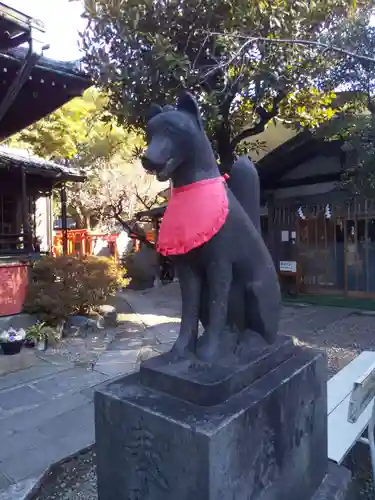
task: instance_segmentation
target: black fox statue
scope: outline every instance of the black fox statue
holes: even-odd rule
[[[273,261],[260,233],[260,190],[257,170],[247,157],[241,157],[233,164],[227,184],[220,174],[212,148],[204,130],[198,106],[193,96],[187,93],[178,100],[177,107],[152,105],[148,118],[147,130],[148,146],[142,159],[143,167],[162,181],[172,180],[172,194],[160,228],[158,243],[158,252],[171,257],[179,278],[182,300],[182,312],[180,332],[173,349],[177,356],[184,358],[196,357],[202,361],[215,362],[223,354],[223,347],[228,345],[228,338],[232,339],[230,350],[237,350],[243,345],[251,345],[252,339],[261,340],[266,345],[274,343],[277,337],[280,306],[280,291],[276,272]],[[204,328],[204,334],[198,338],[199,320]]]

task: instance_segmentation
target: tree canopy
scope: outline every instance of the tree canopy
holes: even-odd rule
[[[68,185],[68,201],[69,213],[75,220],[79,228],[87,227],[107,219],[128,220],[137,209],[145,208],[141,201],[147,202],[155,197],[162,187],[155,179],[148,176],[140,165],[134,158],[135,151],[143,148],[143,136],[137,129],[121,127],[117,122],[106,110],[108,100],[107,96],[95,88],[90,88],[82,97],[76,98],[52,114],[12,137],[9,142],[12,147],[27,149],[42,157],[84,170],[88,180],[83,184],[77,183]]]
[[[129,126],[143,126],[147,110],[151,102],[171,103],[184,88],[193,91],[198,99],[205,119],[206,129],[225,168],[231,164],[234,152],[240,152],[247,148],[245,140],[262,132],[270,121],[278,118],[292,126],[315,127],[335,114],[331,106],[335,95],[331,86],[323,88],[318,84],[325,78],[330,67],[330,58],[312,46],[308,47],[290,44],[269,44],[255,38],[318,40],[328,31],[333,32],[360,6],[363,10],[370,3],[350,0],[231,0],[167,0],[160,2],[149,0],[85,0],[85,15],[88,19],[88,26],[84,34],[83,44],[89,69],[98,84],[110,92],[109,109]],[[240,33],[244,37],[255,37],[251,43],[233,35]]]
[[[346,107],[346,113],[329,123],[328,132],[328,139],[341,139],[346,155],[346,163],[343,178],[343,185],[355,195],[361,195],[370,198],[374,197],[375,189],[375,61],[371,61],[375,56],[375,27],[369,23],[369,12],[361,11],[350,23],[344,22],[336,32],[327,34],[327,42],[347,51],[357,51],[368,60],[356,57],[343,57],[330,69],[330,78],[332,83],[350,94],[351,102]],[[323,135],[327,133],[325,129],[316,133]]]
[[[11,137],[8,142],[13,147],[29,149],[34,153],[44,158],[56,161],[60,161],[81,167],[90,167],[93,161],[102,158],[108,158],[121,151],[122,157],[130,160],[134,155],[134,150],[143,146],[142,134],[134,128],[125,129],[117,124],[113,118],[106,110],[108,102],[108,97],[96,88],[92,87],[86,91],[82,97],[77,97],[46,117]]]

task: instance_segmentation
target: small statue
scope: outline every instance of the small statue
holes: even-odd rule
[[[182,312],[180,332],[172,350],[181,358],[196,358],[209,362],[215,362],[222,354],[226,336],[235,336],[234,349],[243,343],[246,337],[250,341],[257,333],[266,345],[274,343],[277,337],[280,303],[280,290],[273,261],[260,233],[260,210],[259,179],[255,167],[247,157],[241,157],[233,164],[227,186],[220,173],[211,145],[205,133],[197,104],[192,95],[186,93],[178,100],[177,107],[151,105],[147,127],[148,146],[142,160],[144,168],[155,175],[161,181],[171,180],[173,185],[171,198],[161,224],[157,246],[159,252],[172,258],[180,282],[182,301]],[[199,320],[205,329],[204,334],[198,339]]]

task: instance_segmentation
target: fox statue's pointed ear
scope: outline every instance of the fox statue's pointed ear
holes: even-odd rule
[[[203,129],[203,125],[202,121],[201,116],[197,102],[193,95],[187,92],[186,92],[180,96],[177,102],[177,109],[180,111],[184,111],[194,116],[200,128]]]
[[[155,116],[162,112],[162,108],[159,105],[152,103],[147,114],[147,121],[149,121]]]

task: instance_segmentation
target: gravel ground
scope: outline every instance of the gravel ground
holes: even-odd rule
[[[33,500],[98,500],[96,488],[95,453],[90,451],[55,468],[55,470],[49,474],[40,492]]]
[[[285,333],[295,335],[303,345],[323,349],[327,352],[329,378],[344,367],[364,350],[375,350],[375,316],[369,316],[353,314],[344,309],[339,309],[331,308],[317,308],[307,307],[301,310],[290,311],[290,307],[284,307],[281,321],[281,330]],[[330,322],[329,315],[334,319],[335,314],[342,316]],[[322,326],[318,327],[321,321]],[[318,325],[315,329],[314,325]]]
[[[349,315],[350,311],[310,307],[300,308],[284,307],[280,325],[281,331],[297,336],[302,344],[313,347],[322,348],[326,350],[328,356],[329,370],[330,377],[347,364],[363,350],[375,350],[375,317],[354,315]],[[92,451],[58,467],[47,479],[42,491],[34,500],[97,500],[95,464],[95,455]],[[375,496],[375,490],[372,484],[371,471],[368,449],[361,445],[357,445],[348,459],[346,465],[352,470],[359,495],[358,500],[373,500]]]
[[[32,500],[98,500],[96,485],[95,452],[89,452],[57,467],[47,478],[39,494]],[[355,486],[355,490],[357,494],[356,500],[373,500],[375,496],[375,489],[372,481],[371,472],[371,464],[368,451],[364,446],[358,445],[353,451],[350,457],[345,464],[353,473]]]
[[[368,447],[358,444],[355,447],[344,464],[347,467],[352,471],[357,496],[354,500],[373,500],[375,497],[375,488],[372,477],[370,456]]]

